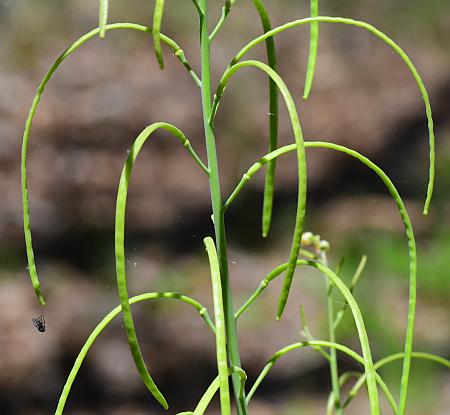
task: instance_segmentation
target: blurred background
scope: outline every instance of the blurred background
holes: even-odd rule
[[[10,415],[51,414],[78,352],[96,323],[119,302],[115,285],[113,228],[116,190],[121,169],[132,141],[143,128],[154,121],[170,121],[184,131],[205,161],[199,91],[172,53],[165,51],[166,70],[159,71],[148,34],[126,31],[109,32],[105,40],[91,39],[62,64],[44,93],[32,130],[28,161],[32,228],[38,269],[48,305],[40,308],[27,275],[20,194],[20,146],[24,123],[38,83],[59,54],[77,38],[97,25],[97,0],[0,0],[0,305],[0,413]],[[429,217],[421,216],[428,171],[428,140],[423,102],[409,71],[397,55],[378,39],[355,27],[321,24],[316,77],[309,101],[302,100],[310,28],[301,26],[276,37],[280,72],[295,98],[306,139],[334,141],[356,149],[371,158],[389,174],[405,200],[415,228],[419,254],[419,290],[415,350],[432,352],[450,358],[450,284],[448,260],[450,245],[450,5],[448,0],[321,0],[320,14],[364,19],[389,35],[407,51],[421,74],[429,92],[434,114],[438,150],[436,192]],[[308,149],[309,192],[306,228],[331,242],[329,261],[333,268],[344,257],[343,279],[349,281],[363,253],[368,256],[367,267],[354,293],[362,307],[376,360],[403,349],[408,283],[407,243],[396,207],[377,177],[352,159],[323,150]],[[210,280],[202,239],[212,234],[208,182],[175,139],[159,132],[143,149],[130,186],[126,238],[130,295],[160,290],[180,291],[211,307]],[[149,369],[171,405],[169,413],[192,409],[216,374],[214,341],[204,323],[184,304],[159,300],[134,306],[138,335]],[[296,159],[292,154],[279,160],[272,232],[267,240],[260,238],[263,174],[256,176],[227,212],[230,272],[237,308],[272,268],[287,260],[294,220],[296,197]],[[66,414],[163,414],[139,380],[118,318],[101,335],[89,353],[75,383],[66,408]],[[316,338],[327,338],[324,278],[316,272],[304,269],[297,274],[284,318],[278,323],[274,319],[280,282],[276,280],[239,322],[242,361],[251,385],[266,361],[279,348],[302,339],[298,308],[304,303],[310,329]],[[268,124],[267,79],[250,68],[235,75],[220,106],[216,126],[223,194],[228,196],[247,167],[266,152]],[[330,389],[329,370],[320,354],[302,349],[280,360],[256,393],[250,410],[253,415],[323,414]],[[450,414],[450,372],[432,363],[421,361],[413,363],[408,414]],[[232,56],[262,29],[251,1],[238,1],[213,47],[213,78],[216,83]],[[178,41],[195,69],[199,70],[197,17],[190,2],[167,2],[163,31]],[[110,20],[150,24],[153,2],[131,0],[110,3]],[[274,26],[308,14],[308,1],[266,1]],[[338,331],[338,341],[359,350],[356,329],[348,315]],[[280,145],[294,142],[284,105],[281,100]],[[401,367],[394,363],[381,372],[397,394]],[[367,398],[364,391],[348,408],[348,414],[368,414]],[[30,320],[44,312],[48,331],[39,334]],[[212,22],[219,18],[222,1],[210,0]],[[362,369],[339,355],[340,371]],[[265,60],[263,44],[251,56]],[[336,308],[342,306],[342,298],[335,296]],[[209,413],[218,413],[216,401]]]

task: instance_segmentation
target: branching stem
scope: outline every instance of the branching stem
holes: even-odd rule
[[[212,111],[211,86],[210,49],[210,41],[208,29],[208,13],[207,0],[198,0],[199,5],[203,13],[200,17],[200,42],[202,85],[201,91],[202,95],[202,106],[205,137],[207,150],[210,190],[216,241],[216,246],[222,283],[222,290],[226,329],[228,358],[230,365],[239,368],[241,367],[232,296],[229,279],[225,226],[220,185],[217,155],[214,132],[210,122]],[[247,415],[245,398],[240,396],[241,384],[241,378],[235,372],[232,376],[233,388],[239,415]]]

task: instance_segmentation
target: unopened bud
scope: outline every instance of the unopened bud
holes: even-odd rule
[[[315,234],[312,242],[312,243],[316,249],[319,249],[320,247],[321,237],[318,233],[316,236]]]
[[[311,232],[305,232],[302,234],[301,243],[302,245],[307,246],[312,244],[314,240],[314,234]]]
[[[329,242],[325,240],[321,240],[319,244],[319,247],[320,251],[329,251],[330,247],[330,243]]]

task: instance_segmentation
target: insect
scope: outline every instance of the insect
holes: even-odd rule
[[[46,323],[43,314],[42,314],[36,318],[32,318],[32,322],[39,332],[45,332],[46,328]]]

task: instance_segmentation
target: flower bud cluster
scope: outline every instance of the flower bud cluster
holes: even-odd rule
[[[330,243],[326,240],[322,239],[320,235],[316,235],[311,232],[304,232],[301,239],[301,243],[303,247],[310,247],[314,248],[317,252],[325,252],[329,251],[330,247]]]

